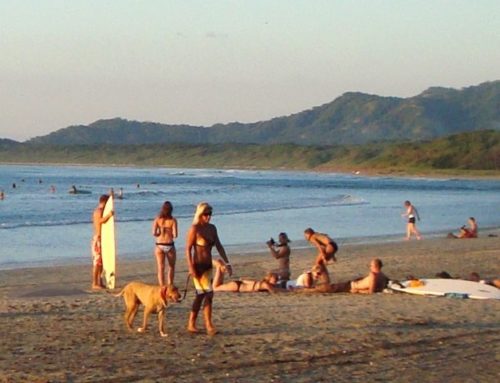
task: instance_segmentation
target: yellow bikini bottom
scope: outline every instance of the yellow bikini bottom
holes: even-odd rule
[[[209,269],[205,271],[204,271],[201,277],[197,278],[193,277],[193,281],[196,291],[197,294],[202,294],[207,293],[212,291],[212,268]]]

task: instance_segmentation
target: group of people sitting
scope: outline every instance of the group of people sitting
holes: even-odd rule
[[[389,280],[381,271],[383,265],[381,260],[376,258],[371,261],[369,272],[367,276],[339,283],[332,283],[327,267],[328,263],[336,261],[335,254],[338,250],[338,245],[326,234],[316,232],[309,228],[304,231],[305,239],[317,247],[318,253],[314,264],[310,270],[306,270],[295,279],[291,279],[290,264],[290,258],[291,250],[289,245],[290,241],[286,233],[280,233],[277,244],[272,238],[267,243],[272,256],[278,260],[280,266],[268,273],[262,280],[246,279],[232,280],[225,283],[224,276],[227,271],[225,263],[220,260],[214,260],[213,265],[215,270],[212,287],[214,291],[237,292],[276,292],[291,291],[305,293],[370,293],[381,292],[386,287]]]

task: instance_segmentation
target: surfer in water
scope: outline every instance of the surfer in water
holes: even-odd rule
[[[173,207],[170,201],[165,201],[158,216],[153,220],[152,235],[156,238],[154,254],[155,254],[157,265],[158,281],[160,286],[165,286],[165,257],[167,258],[169,266],[167,282],[169,286],[173,286],[175,270],[176,256],[176,251],[174,241],[178,234],[178,224],[176,219],[172,215]]]
[[[233,271],[228,259],[224,248],[219,239],[216,227],[210,223],[213,209],[207,202],[202,202],[197,205],[192,225],[187,233],[186,248],[186,255],[189,272],[192,278],[196,290],[196,294],[188,320],[187,330],[192,333],[198,333],[196,326],[196,319],[203,302],[203,313],[207,335],[215,335],[217,332],[212,322],[212,303],[213,299],[212,276],[212,248],[215,246],[221,258],[223,259],[225,268],[230,277]]]
[[[410,240],[412,233],[416,236],[417,240],[421,240],[421,236],[416,226],[416,222],[417,218],[420,222],[420,217],[416,208],[408,200],[404,202],[405,209],[406,207],[406,212],[401,215],[404,217],[408,217],[406,237],[405,240]]]
[[[101,226],[106,222],[114,215],[114,211],[112,211],[105,216],[103,216],[104,207],[109,197],[108,195],[100,195],[99,202],[97,208],[94,210],[92,218],[93,222],[94,233],[91,244],[91,248],[93,263],[93,272],[92,289],[102,289],[106,286],[102,283],[101,275],[103,271],[103,265],[101,247]]]

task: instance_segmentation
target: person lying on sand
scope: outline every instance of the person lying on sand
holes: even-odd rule
[[[275,287],[278,277],[276,273],[268,273],[265,278],[260,281],[249,279],[232,280],[224,283],[224,275],[227,271],[224,263],[219,260],[213,260],[212,263],[215,270],[212,286],[213,290],[217,292],[269,292],[273,293],[280,289]]]
[[[286,281],[286,286],[285,286],[287,290],[291,290],[301,288],[312,288],[313,286],[313,280],[312,273],[310,270],[306,270],[295,279]]]
[[[322,265],[316,265],[311,269],[314,282],[314,287],[310,289],[306,288],[296,291],[328,293],[355,293],[370,294],[378,292],[382,292],[389,282],[389,278],[381,271],[383,264],[381,260],[375,257],[370,263],[370,271],[367,276],[350,281],[335,283],[331,283],[327,269]]]
[[[477,238],[478,236],[478,226],[476,221],[474,217],[470,217],[468,221],[469,227],[466,227],[465,225],[460,228],[460,231],[458,235],[453,235],[455,234],[451,233],[448,234],[448,238],[457,238],[461,239],[472,238]]]
[[[438,278],[447,279],[462,279],[466,280],[485,284],[500,288],[500,278],[486,279],[481,279],[480,275],[476,272],[471,272],[467,278],[462,278],[458,276],[457,277],[453,277],[448,273],[446,271],[442,271],[436,274],[437,279]]]
[[[321,263],[313,266],[310,271],[310,280],[306,282],[308,286],[299,286],[299,288],[296,288],[290,285],[286,287],[294,292],[309,293],[327,293],[331,292],[331,282],[329,274],[327,269],[325,265]],[[306,271],[303,275],[308,273]]]

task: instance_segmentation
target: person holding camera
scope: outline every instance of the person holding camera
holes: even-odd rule
[[[278,260],[279,264],[279,268],[272,271],[278,275],[280,281],[288,281],[291,275],[290,270],[290,256],[291,250],[289,246],[290,241],[286,233],[283,232],[279,234],[278,243],[275,242],[273,238],[266,242],[266,243],[270,250],[271,254],[274,258]]]

